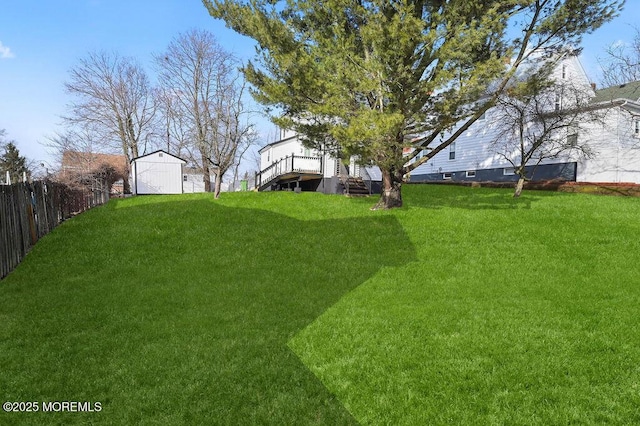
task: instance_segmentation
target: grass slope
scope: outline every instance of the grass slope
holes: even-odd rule
[[[638,324],[640,289],[640,247],[639,200],[529,192],[520,200],[513,200],[502,190],[429,187],[406,187],[407,208],[395,214],[417,249],[419,260],[381,272],[341,300],[289,344],[362,424],[640,424],[640,334]]]
[[[394,216],[370,214],[355,218],[338,214],[321,219],[321,209],[312,210],[322,199],[303,196],[290,199],[249,194],[230,195],[231,205],[214,202],[208,196],[146,197],[114,201],[65,223],[39,243],[23,264],[0,285],[0,387],[3,401],[100,401],[103,408],[100,413],[1,413],[0,419],[24,424],[101,422],[111,424],[355,424],[350,415],[286,346],[287,341],[345,294],[376,273],[382,265],[397,265],[413,256],[411,243]],[[357,210],[344,198],[332,198],[326,207],[334,211]],[[307,211],[293,217],[275,213],[301,200]],[[401,254],[400,260],[386,257],[377,247],[384,244]],[[262,209],[238,206],[258,202]]]
[[[638,199],[528,192],[515,201],[508,190],[422,186],[405,187],[405,208],[388,212],[369,212],[373,200],[290,193],[228,194],[216,203],[204,195],[146,197],[118,200],[68,221],[40,242],[16,271],[0,283],[0,390],[4,401],[100,401],[104,407],[100,413],[0,413],[0,423],[209,424],[596,424],[639,424],[640,337],[637,324],[640,289]]]

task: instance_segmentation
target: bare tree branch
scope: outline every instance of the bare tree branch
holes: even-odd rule
[[[640,80],[640,28],[636,27],[634,37],[630,44],[619,42],[614,43],[606,49],[606,57],[598,59],[602,69],[602,76],[600,82],[603,87],[618,86],[627,83]]]
[[[513,166],[515,174],[519,177],[514,196],[518,197],[522,191],[524,182],[531,179],[536,167],[546,160],[571,157],[569,156],[589,157],[591,153],[589,143],[581,129],[597,121],[604,121],[601,113],[589,105],[590,96],[587,88],[565,81],[558,82],[550,80],[548,71],[542,70],[538,74],[529,76],[522,81],[510,86],[498,99],[495,107],[491,112],[491,125],[499,129],[492,145],[495,152]],[[533,166],[533,173],[527,174],[527,166]]]
[[[93,139],[100,141],[100,151],[119,151],[123,153],[128,161],[145,152],[148,144],[152,142],[154,137],[154,124],[156,105],[146,73],[133,59],[103,52],[91,52],[71,70],[69,81],[65,83],[66,90],[76,98],[69,106],[69,114],[63,118],[70,128],[79,128],[83,132],[90,132],[94,134]],[[125,191],[128,191],[128,182],[125,178]]]
[[[210,192],[210,174],[212,170],[216,174],[214,193],[218,198],[223,175],[239,161],[238,152],[242,152],[247,141],[254,140],[249,137],[254,127],[245,120],[248,111],[244,104],[246,85],[239,70],[240,62],[220,46],[213,35],[205,31],[193,31],[179,36],[170,43],[165,53],[155,57],[162,92],[166,95],[163,112],[169,115],[164,119],[175,128],[179,128],[182,136],[188,136],[191,142],[183,144],[187,150],[193,149],[195,163],[203,169],[205,190]]]

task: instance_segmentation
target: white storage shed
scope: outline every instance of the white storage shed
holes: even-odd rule
[[[182,168],[186,161],[162,150],[160,150],[135,158],[131,160],[132,168],[132,191],[135,195],[150,194],[179,194],[183,193],[183,177]]]

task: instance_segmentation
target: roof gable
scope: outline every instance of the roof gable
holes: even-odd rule
[[[177,161],[173,161],[176,162],[181,162],[185,164],[187,163],[187,161],[181,158],[171,154],[163,150],[158,150],[153,152],[152,152],[135,158],[131,160],[132,163],[139,160],[143,159],[147,159],[151,160],[153,156],[154,157],[158,158],[159,157],[164,157],[165,155]]]
[[[298,135],[296,134],[273,142],[266,145],[261,148],[258,152],[261,153],[269,148],[277,146],[291,143],[292,141],[300,143],[298,139]]]

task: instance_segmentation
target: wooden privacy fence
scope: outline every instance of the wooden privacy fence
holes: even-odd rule
[[[109,197],[108,191],[98,191],[86,189],[73,189],[63,184],[49,181],[38,181],[31,183],[19,183],[11,185],[0,185],[0,280],[8,274],[16,267],[35,243],[63,221],[81,212],[108,201]]]

